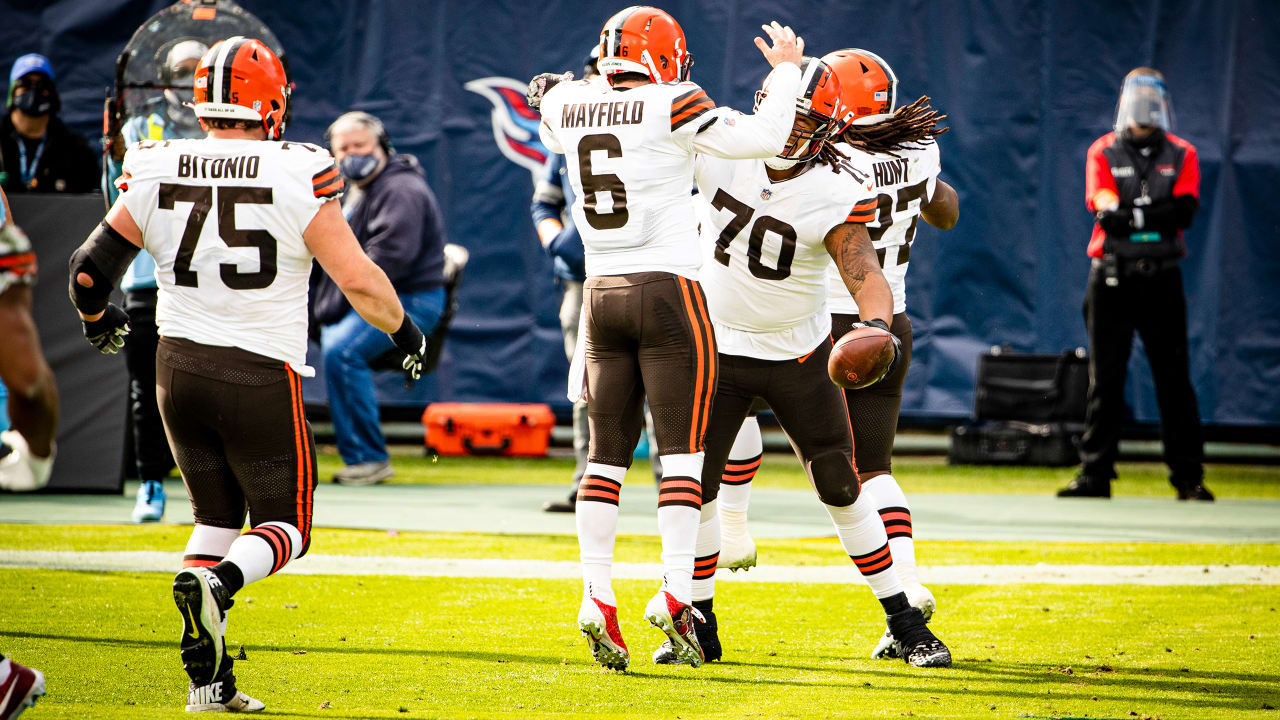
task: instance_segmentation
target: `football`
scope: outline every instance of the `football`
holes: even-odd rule
[[[894,356],[893,338],[889,332],[876,327],[857,327],[838,339],[832,349],[828,363],[828,371],[833,383],[848,389],[858,389],[866,387],[881,379],[889,368]]]

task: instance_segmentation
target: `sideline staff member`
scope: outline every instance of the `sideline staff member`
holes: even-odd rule
[[[1143,339],[1156,388],[1165,461],[1180,500],[1214,500],[1203,484],[1203,444],[1196,396],[1189,377],[1185,305],[1179,261],[1186,251],[1181,232],[1190,226],[1199,204],[1200,171],[1195,147],[1172,133],[1172,109],[1161,73],[1141,66],[1126,75],[1119,101],[1114,131],[1098,139],[1088,150],[1086,170],[1086,205],[1098,218],[1087,250],[1092,262],[1084,309],[1090,342],[1090,380],[1085,432],[1081,443],[1082,469],[1073,482],[1057,494],[1061,497],[1109,497],[1124,409],[1123,392],[1134,331]]]

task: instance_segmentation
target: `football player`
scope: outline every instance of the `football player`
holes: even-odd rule
[[[875,504],[887,532],[896,571],[910,601],[928,620],[936,609],[936,601],[917,577],[909,503],[892,473],[891,453],[912,346],[912,327],[905,311],[905,276],[919,218],[944,231],[954,226],[958,218],[958,198],[954,189],[938,178],[940,162],[936,137],[947,130],[936,125],[943,117],[931,109],[926,96],[903,108],[897,106],[898,83],[892,68],[879,56],[866,50],[844,49],[823,56],[841,82],[843,102],[851,113],[852,123],[840,135],[838,148],[847,153],[867,192],[876,202],[866,226],[893,297],[893,315],[888,329],[901,341],[902,361],[884,379],[865,389],[844,391],[854,436],[855,457],[864,492]],[[720,496],[723,546],[720,557],[720,567],[745,568],[755,564],[755,547],[745,527],[751,477],[759,465],[760,441],[758,425],[744,425],[729,459]],[[833,266],[827,273],[828,303],[834,337],[840,337],[860,321],[857,302],[847,293],[843,279]],[[873,657],[896,657],[899,651],[888,631],[873,652]]]
[[[279,58],[258,39],[233,37],[215,44],[201,59],[195,75],[194,109],[207,131],[207,138],[139,142],[127,151],[119,184],[121,192],[102,224],[70,258],[70,291],[90,342],[104,353],[116,353],[126,340],[128,316],[107,298],[141,248],[155,258],[158,295],[157,397],[166,432],[191,499],[195,524],[172,592],[182,621],[181,656],[191,681],[186,709],[192,712],[257,711],[265,706],[237,689],[231,659],[224,646],[225,622],[235,594],[245,585],[263,579],[305,554],[309,547],[316,460],[313,436],[303,411],[300,376],[314,373],[306,364],[308,278],[314,256],[364,318],[389,334],[406,356],[403,365],[411,377],[419,376],[426,341],[400,304],[385,274],[363,253],[338,207],[344,184],[330,154],[320,146],[281,141],[289,102],[289,84]],[[241,535],[247,509],[251,529]]]
[[[702,509],[693,586],[694,604],[708,619],[695,629],[709,657],[721,654],[712,600],[721,537],[715,502],[730,450],[755,400],[765,400],[788,435],[811,482],[833,522],[842,545],[880,601],[907,662],[922,667],[948,666],[950,651],[928,629],[921,611],[911,606],[895,571],[885,529],[870,497],[860,493],[849,414],[841,390],[831,382],[826,370],[833,343],[825,277],[833,262],[845,295],[853,296],[865,312],[856,327],[875,326],[887,331],[893,312],[893,293],[881,270],[867,224],[875,218],[876,198],[867,196],[866,175],[851,167],[830,141],[847,120],[838,77],[823,60],[805,58],[799,92],[787,98],[795,103],[794,127],[783,151],[770,159],[735,161],[699,156],[694,168],[698,188],[711,207],[710,221],[703,226],[703,244],[712,255],[701,271],[720,353],[720,378],[707,431]],[[679,661],[666,645],[655,652],[655,662]],[[780,91],[767,85],[757,95],[757,104]],[[900,363],[895,339],[895,360],[890,372]]]
[[[695,153],[734,158],[769,157],[781,151],[790,128],[803,44],[791,30],[775,23],[764,27],[772,45],[757,37],[754,42],[774,68],[771,79],[779,94],[748,116],[720,108],[688,77],[692,61],[682,29],[670,15],[654,7],[634,6],[616,13],[602,27],[599,69],[608,82],[561,81],[538,97],[540,75],[531,85],[531,96],[542,108],[541,138],[550,151],[565,154],[576,198],[571,213],[585,245],[585,368],[590,440],[588,464],[578,490],[576,519],[585,587],[578,621],[596,661],[608,668],[625,670],[630,658],[616,621],[616,600],[610,582],[620,488],[638,438],[646,394],[653,416],[662,469],[657,515],[662,539],[663,585],[644,610],[646,619],[667,634],[676,654],[690,666],[704,660],[693,627],[691,585],[700,507],[704,436],[717,377],[716,342],[696,274],[701,263],[690,183]]]
[[[7,412],[13,426],[0,433],[0,489],[11,491],[31,491],[41,489],[50,478],[55,451],[55,435],[58,417],[58,398],[53,374],[43,355],[39,339],[31,314],[33,285],[36,278],[36,257],[29,240],[13,220],[5,194],[0,189],[0,337],[4,338],[4,351],[0,353],[0,381],[8,392]]]

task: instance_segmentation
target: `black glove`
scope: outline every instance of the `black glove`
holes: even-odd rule
[[[406,312],[401,327],[389,335],[396,347],[406,354],[402,366],[406,373],[407,380],[416,380],[420,378],[423,370],[423,360],[426,350],[426,338]]]
[[[1123,236],[1129,235],[1133,228],[1133,211],[1128,209],[1118,208],[1097,213],[1097,219],[1099,224],[1105,232],[1112,235]]]
[[[529,106],[534,109],[539,109],[541,101],[547,92],[558,83],[573,80],[574,74],[570,71],[561,74],[549,73],[542,73],[535,76],[529,83],[526,95],[526,99]]]
[[[128,323],[129,318],[126,312],[112,303],[108,303],[103,313],[99,319],[92,321],[82,321],[84,335],[94,347],[104,354],[117,354],[125,342],[124,338],[130,331]]]
[[[890,331],[889,325],[883,320],[878,318],[874,318],[869,320],[856,322],[852,325],[851,330],[863,327],[875,327],[889,333],[892,340],[894,351],[893,359],[884,374],[874,382],[878,382],[885,377],[893,375],[902,360],[903,355],[900,339]]]

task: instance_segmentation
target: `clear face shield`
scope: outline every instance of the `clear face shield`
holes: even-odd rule
[[[1148,129],[1158,129],[1168,132],[1173,130],[1173,113],[1170,98],[1163,79],[1157,74],[1143,73],[1131,73],[1124,82],[1117,108],[1114,130],[1118,134],[1127,133],[1131,128]]]
[[[165,88],[163,94],[166,116],[169,124],[180,137],[196,137],[202,135],[199,121],[189,105],[193,96],[194,78],[199,61],[208,48],[204,43],[196,40],[183,40],[167,50],[159,74]]]

